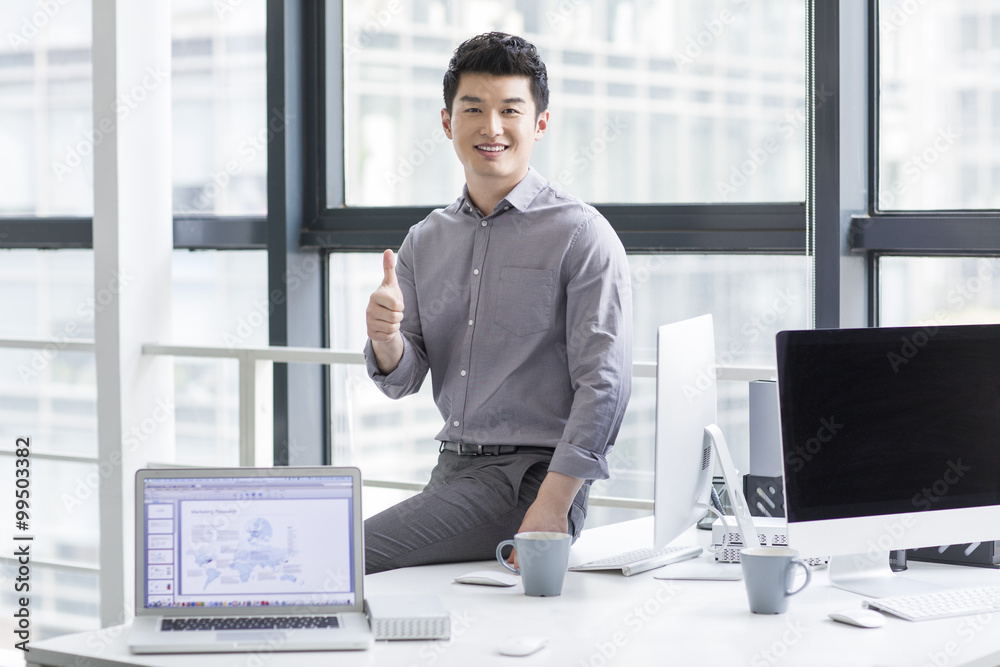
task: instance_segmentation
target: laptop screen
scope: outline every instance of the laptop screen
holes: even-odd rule
[[[271,471],[265,476],[183,477],[183,473],[142,479],[141,563],[145,570],[145,585],[140,597],[144,608],[326,606],[355,605],[358,601],[354,582],[355,484],[352,476],[280,476]]]

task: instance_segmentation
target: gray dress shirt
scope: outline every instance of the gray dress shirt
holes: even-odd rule
[[[448,208],[436,210],[410,229],[398,253],[396,270],[405,305],[401,329],[405,346],[400,365],[388,375],[380,374],[369,339],[365,351],[369,375],[388,397],[397,398],[417,391],[430,369],[434,399],[445,421],[438,440],[487,445],[547,446],[555,449],[549,470],[584,479],[603,479],[609,476],[606,458],[617,436],[631,392],[632,317],[630,275],[624,248],[609,222],[592,207],[552,188],[534,168],[485,218],[471,202],[467,192]]]

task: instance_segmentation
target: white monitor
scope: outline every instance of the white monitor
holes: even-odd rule
[[[1000,540],[1000,325],[973,325],[796,331],[779,332],[776,339],[779,399],[789,545],[806,557],[831,556],[830,581],[840,587],[874,597],[915,592],[928,587],[908,576],[891,573],[887,552],[899,549]]]
[[[704,439],[704,427],[716,423],[717,403],[714,332],[712,315],[706,315],[658,327],[657,335],[657,354],[654,488],[654,545],[658,548],[670,543],[704,516],[709,505],[713,472],[713,456],[711,442]]]
[[[738,529],[745,539],[755,533],[740,485],[739,477],[720,429],[716,426],[717,400],[714,327],[711,314],[659,327],[657,341],[657,370],[654,487],[654,544],[657,548],[667,545],[696,523],[709,510],[714,461],[718,458],[736,513]]]

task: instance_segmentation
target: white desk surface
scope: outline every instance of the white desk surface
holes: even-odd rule
[[[656,570],[629,577],[607,572],[568,572],[561,597],[532,599],[523,595],[520,586],[500,588],[456,584],[453,577],[473,569],[501,569],[497,563],[477,562],[408,568],[366,577],[366,595],[426,593],[439,595],[452,614],[452,638],[447,641],[377,642],[370,651],[136,656],[129,653],[124,642],[124,626],[32,643],[29,665],[106,667],[112,665],[261,667],[287,665],[298,667],[382,665],[425,667],[456,665],[559,665],[589,667],[664,665],[834,666],[989,667],[1000,665],[1000,613],[914,623],[890,617],[882,629],[861,629],[829,621],[827,613],[860,605],[862,597],[828,586],[825,569],[815,570],[812,585],[792,599],[785,615],[762,616],[749,613],[743,582],[663,581],[655,579]],[[571,560],[576,563],[652,544],[652,518],[647,518],[588,530],[573,548]],[[912,563],[908,575],[955,585],[1000,584],[1000,570]],[[549,646],[529,657],[503,657],[496,650],[504,637],[527,634],[549,636]],[[682,540],[707,542],[707,531],[690,531]]]

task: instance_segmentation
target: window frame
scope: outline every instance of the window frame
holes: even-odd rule
[[[852,217],[849,237],[852,252],[865,254],[872,269],[869,290],[872,301],[871,326],[878,326],[877,294],[879,290],[877,266],[882,256],[1000,256],[1000,211],[994,209],[883,211],[878,208],[879,178],[880,46],[879,33],[879,0],[867,0],[868,36],[867,52],[868,58],[868,192],[867,213]]]
[[[266,250],[266,216],[233,216],[174,214],[173,219],[174,250]],[[93,247],[93,217],[27,217],[5,216],[0,218],[0,249],[88,249]]]

